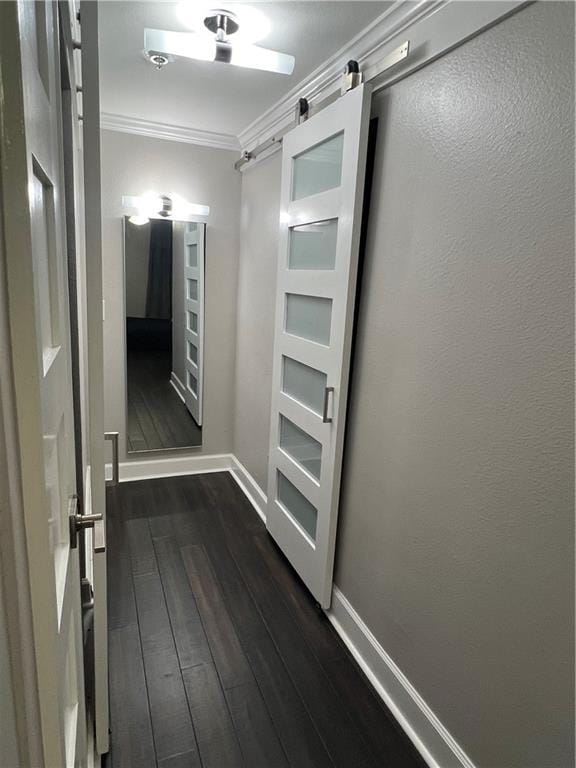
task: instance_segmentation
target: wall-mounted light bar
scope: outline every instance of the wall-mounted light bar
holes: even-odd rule
[[[130,222],[137,225],[144,225],[151,219],[189,220],[199,217],[207,217],[210,212],[209,206],[200,204],[190,203],[178,194],[160,195],[154,192],[149,192],[141,196],[122,196],[122,205],[126,214],[130,215]]]

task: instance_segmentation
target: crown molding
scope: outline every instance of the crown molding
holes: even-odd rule
[[[155,122],[106,112],[101,113],[101,128],[121,132],[233,151],[249,151],[274,136],[280,136],[293,125],[295,104],[303,96],[310,102],[312,114],[339,92],[341,76],[346,63],[351,59],[357,60],[366,80],[370,80],[376,90],[399,80],[528,4],[534,0],[501,0],[497,2],[472,3],[455,0],[395,0],[389,8],[343,47],[329,58],[236,136]],[[410,55],[390,71],[381,72],[381,61],[409,38],[410,44]],[[281,145],[273,144],[269,152],[262,153],[261,160]]]
[[[440,7],[446,4],[447,0],[397,0],[389,8],[293,88],[286,95],[243,130],[238,137],[243,150],[247,150],[287,125],[293,120],[295,106],[299,98],[304,97],[310,102],[320,103],[339,89],[340,79],[346,63],[351,59],[357,60],[363,70],[370,66],[383,55],[382,50],[390,41],[421,19],[432,14]]]
[[[145,136],[153,138],[186,143],[218,149],[236,151],[240,149],[238,138],[230,134],[218,133],[152,121],[111,113],[102,112],[100,116],[100,127],[107,130]]]
[[[366,80],[370,80],[375,90],[392,83],[406,76],[529,3],[525,0],[502,0],[496,3],[471,3],[454,0],[397,0],[387,10],[341,49],[327,60],[257,119],[240,132],[238,138],[243,152],[252,150],[274,136],[282,135],[293,124],[295,106],[299,98],[305,97],[311,104],[311,114],[339,92],[342,72],[349,59],[357,60]],[[409,38],[410,43],[410,55],[390,71],[381,72],[379,65],[383,59]]]

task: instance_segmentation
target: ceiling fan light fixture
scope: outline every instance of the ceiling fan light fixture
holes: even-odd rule
[[[149,58],[151,54],[156,56],[160,51],[165,55],[170,54],[169,58],[176,57],[191,58],[203,61],[214,61],[216,56],[216,41],[212,38],[198,34],[150,29],[145,29],[145,39],[144,46]]]
[[[169,57],[161,53],[150,51],[147,56],[148,60],[159,70],[169,63]]]
[[[235,41],[219,40],[197,33],[186,33],[152,29],[145,29],[145,51],[186,58],[230,64],[237,66],[289,75],[293,72],[295,60],[292,55],[286,54],[252,45],[243,44]]]
[[[214,21],[209,21],[219,13],[225,13],[231,18],[236,26],[234,33],[231,25],[227,34],[234,34],[234,40],[245,44],[258,42],[263,39],[270,33],[271,23],[264,13],[254,7],[234,2],[230,4],[234,11],[225,11],[210,4],[190,0],[178,4],[177,9],[178,18],[188,29],[206,35],[213,31]]]
[[[230,63],[235,66],[273,72],[280,74],[291,75],[294,69],[295,61],[293,56],[257,46],[253,45],[233,45]]]

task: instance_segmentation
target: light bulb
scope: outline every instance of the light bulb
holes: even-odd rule
[[[141,226],[149,223],[149,218],[145,216],[141,215],[134,215],[129,217],[128,221],[132,224],[137,226]]]

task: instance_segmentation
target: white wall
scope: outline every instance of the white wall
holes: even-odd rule
[[[150,223],[138,226],[125,223],[125,247],[126,317],[146,318],[146,304],[148,281],[150,246]]]
[[[277,268],[280,191],[281,152],[270,157],[242,173],[241,252],[238,280],[238,298],[234,424],[234,452],[263,489],[266,490],[272,377],[272,351],[274,332],[275,293]]]
[[[437,716],[480,768],[559,768],[573,764],[573,329],[574,186],[573,157],[574,18],[571,3],[541,3],[530,6],[375,97],[374,110],[380,122],[346,444],[335,582]],[[244,171],[242,190],[242,246],[239,282],[235,452],[265,490],[266,484],[276,242],[280,169],[278,154]]]
[[[103,277],[106,314],[104,325],[105,411],[106,429],[120,431],[120,461],[126,460],[125,351],[123,344],[124,304],[123,292],[122,195],[138,195],[152,189],[162,194],[174,192],[193,202],[209,205],[211,210],[206,229],[206,262],[205,361],[203,447],[189,452],[211,454],[231,451],[233,440],[233,406],[236,323],[236,289],[239,243],[240,176],[233,168],[237,153],[104,130],[101,134],[102,172]]]

